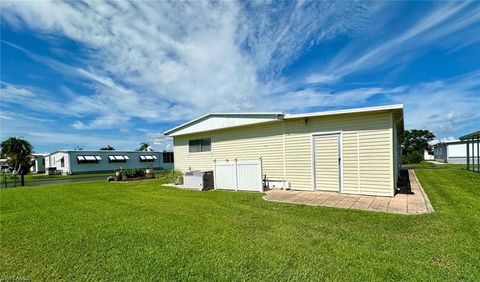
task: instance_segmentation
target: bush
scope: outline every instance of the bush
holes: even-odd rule
[[[127,178],[128,178],[145,177],[145,169],[142,169],[138,168],[136,169],[127,169],[123,171],[123,172]]]
[[[167,172],[166,170],[160,178],[160,181],[165,184],[175,183],[178,180],[176,179],[180,180],[180,183],[183,183],[183,174],[181,171],[174,169],[168,171]]]
[[[424,160],[424,156],[423,151],[415,151],[411,152],[408,152],[404,155],[402,155],[402,164],[417,164],[423,161]]]

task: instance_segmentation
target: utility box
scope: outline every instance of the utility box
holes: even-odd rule
[[[268,189],[281,189],[290,190],[290,183],[289,181],[281,180],[267,180],[267,185]]]
[[[47,175],[53,175],[57,174],[57,170],[56,167],[47,167],[45,171]]]
[[[214,185],[213,175],[213,171],[193,171],[189,172],[186,172],[184,176],[184,187],[189,188],[201,190],[205,190],[212,189]]]

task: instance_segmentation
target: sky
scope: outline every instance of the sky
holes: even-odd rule
[[[37,153],[77,147],[94,150],[107,145],[120,149],[136,149],[141,142],[148,142],[156,150],[171,150],[172,142],[163,132],[182,123],[210,112],[259,112],[274,111],[298,113],[404,103],[405,129],[430,129],[439,139],[459,136],[480,129],[480,2],[398,2],[242,1],[154,1],[116,2],[1,1],[1,67],[0,71],[1,95],[0,112],[1,140],[11,136],[21,136],[31,142]]]

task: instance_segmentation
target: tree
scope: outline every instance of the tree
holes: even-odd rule
[[[1,143],[1,155],[7,158],[8,165],[18,172],[20,172],[21,177],[22,187],[24,184],[24,174],[27,173],[32,165],[32,156],[33,148],[31,144],[27,141],[21,138],[9,137]]]
[[[115,148],[109,145],[108,145],[105,147],[100,148],[100,150],[109,150],[110,151],[115,150]]]
[[[141,143],[139,149],[138,147],[137,151],[147,151],[149,148],[151,146],[147,143]]]
[[[406,130],[403,135],[401,139],[402,149],[402,163],[420,163],[423,159],[424,150],[429,151],[427,152],[432,153],[432,147],[427,143],[434,139],[435,135],[431,131],[427,130],[421,130],[413,129],[411,130]]]

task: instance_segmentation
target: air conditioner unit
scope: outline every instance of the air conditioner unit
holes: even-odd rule
[[[214,184],[213,175],[213,171],[192,171],[190,172],[186,172],[184,176],[184,187],[187,188],[202,190],[205,190],[213,188]]]

